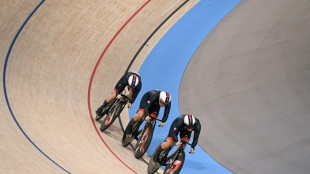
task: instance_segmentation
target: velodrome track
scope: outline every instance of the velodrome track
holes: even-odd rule
[[[155,29],[164,20],[185,1],[152,1],[142,0],[134,1],[114,0],[107,1],[1,1],[1,64],[6,66],[3,82],[4,81],[10,109],[5,101],[5,96],[1,97],[1,164],[0,173],[112,173],[145,173],[147,165],[142,161],[136,160],[130,150],[121,147],[120,142],[121,132],[119,128],[111,129],[110,133],[103,134],[98,132],[99,123],[92,123],[89,110],[93,111],[102,103],[103,99],[113,88],[117,80],[125,71],[136,52],[143,43]],[[130,70],[137,71],[147,54],[167,30],[198,1],[189,1],[161,27],[148,43],[136,59]],[[126,109],[123,113],[123,118],[129,118]],[[16,39],[14,38],[22,25],[24,26]],[[127,119],[123,120],[127,125]],[[31,18],[27,19],[32,12]],[[26,20],[27,24],[23,25]]]
[[[134,158],[129,148],[122,148],[120,144],[121,129],[115,125],[108,133],[99,133],[95,127],[99,127],[98,123],[92,121],[93,111],[102,101],[105,95],[109,93],[118,79],[124,72],[138,49],[160,23],[185,1],[134,1],[114,0],[103,3],[95,1],[63,2],[47,1],[38,8],[15,40],[16,33],[41,1],[23,2],[2,1],[0,5],[1,11],[0,46],[1,64],[6,67],[3,77],[5,92],[1,98],[1,120],[0,173],[145,173],[146,169],[145,163]],[[291,49],[295,53],[290,62],[290,71],[297,88],[282,89],[266,101],[262,97],[259,102],[264,103],[269,101],[269,105],[259,106],[254,115],[266,115],[270,116],[248,119],[242,117],[251,111],[257,100],[252,100],[244,112],[236,112],[235,105],[229,104],[224,94],[217,85],[223,83],[218,76],[207,76],[205,81],[192,76],[189,70],[193,66],[199,70],[195,61],[201,60],[202,45],[194,56],[186,70],[180,88],[180,110],[195,112],[199,115],[206,115],[205,128],[200,145],[211,149],[204,149],[226,167],[236,173],[259,173],[260,167],[253,164],[256,159],[262,166],[271,166],[261,173],[287,173],[308,173],[309,151],[306,147],[309,143],[309,129],[306,125],[309,121],[309,83],[304,79],[309,79],[309,33],[309,1],[294,1],[286,0],[282,8],[275,8],[281,1],[270,2],[261,0],[255,3],[251,1],[243,1],[232,14],[225,18],[204,43],[210,58],[235,56],[246,59],[261,50],[267,58],[270,52],[262,49],[274,42],[277,46],[271,57],[292,56],[290,51],[283,52],[282,48]],[[163,25],[142,50],[130,70],[138,71],[141,64],[158,41],[176,21],[199,1],[189,1]],[[215,107],[195,107],[194,98],[199,98],[195,89],[185,86],[184,81],[197,80],[203,83],[214,82],[214,86],[208,84],[206,88],[219,93],[205,92],[208,101],[200,100]],[[267,129],[262,135],[258,129],[262,121],[273,123],[280,120],[279,125],[290,128],[278,139],[272,138],[273,133],[281,130]],[[274,150],[279,153],[267,154],[252,156],[253,149],[236,150],[237,147],[248,146],[247,140],[260,150]],[[250,17],[256,17],[264,11],[262,22],[275,13],[274,9],[279,14],[260,27],[252,24]],[[277,106],[286,110],[273,110],[278,96],[283,96],[283,92],[291,92],[285,97],[295,99],[291,102],[280,102]],[[250,125],[257,123],[255,130],[250,131],[241,138],[235,136],[245,131],[243,121]],[[290,152],[289,156],[281,156],[274,160],[264,161],[270,154],[284,154],[286,149]],[[220,76],[229,69],[233,64],[227,64],[218,70]],[[279,72],[277,68],[270,67],[278,76],[282,77],[289,71]],[[265,31],[264,42],[258,39],[257,31]],[[275,141],[268,141],[273,149],[269,149],[261,144],[264,139]],[[253,30],[244,33],[240,27],[252,26]],[[128,113],[125,109],[122,116],[124,122],[128,122]],[[235,114],[235,122],[228,118],[229,114]],[[219,103],[225,104],[225,110],[221,112]],[[294,113],[294,121],[292,126],[292,118],[285,118]],[[279,139],[286,147],[278,147]],[[216,48],[220,46],[225,47],[228,52]],[[271,75],[267,71],[260,79]],[[225,84],[226,92],[232,84]],[[275,94],[274,90],[269,93],[260,92],[260,94]],[[253,43],[253,49],[244,46]],[[284,86],[291,84],[291,82],[278,84]],[[259,68],[265,67],[264,60]],[[267,5],[269,10],[261,10]],[[230,26],[234,29],[230,35]],[[277,85],[277,80],[270,85]],[[9,98],[9,105],[4,101]],[[213,67],[203,69],[210,71]],[[283,33],[278,33],[280,27]],[[264,86],[259,86],[262,92]],[[239,99],[231,102],[238,103]],[[274,34],[280,35],[273,38]],[[185,96],[187,100],[182,100]]]

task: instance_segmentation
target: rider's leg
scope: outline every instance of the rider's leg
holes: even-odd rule
[[[181,140],[184,141],[188,143],[190,139],[189,136],[190,138],[190,133],[187,135],[182,137],[181,135]],[[183,148],[185,149],[187,144],[185,144],[187,143],[183,144]]]
[[[167,141],[162,143],[161,146],[162,149],[168,149],[168,148],[173,146],[175,143],[176,142],[172,139],[174,138],[168,137]]]
[[[167,141],[162,143],[158,151],[157,152],[153,152],[155,153],[154,156],[153,160],[156,162],[157,161],[161,151],[164,149],[168,149],[168,148],[173,146],[176,143],[177,139],[178,138],[174,139],[173,137],[177,137],[178,135],[178,131],[175,131],[175,127],[176,121],[173,121],[173,122],[170,127],[168,135]]]
[[[154,152],[153,162],[154,161],[156,163],[158,159],[160,154],[163,150],[168,149],[168,148],[173,146],[175,143],[175,142],[172,137],[168,137],[166,142],[161,143],[161,144],[157,150],[157,151]]]
[[[102,105],[96,110],[96,114],[99,115],[102,113],[104,107],[110,103],[112,100],[113,102],[113,98],[114,100],[116,96],[116,89],[114,89],[114,90],[111,94],[107,96],[103,104],[104,105]]]
[[[145,114],[144,113],[144,109],[142,108],[145,108],[148,100],[148,95],[144,94],[140,102],[139,110],[138,111],[130,121],[126,129],[126,133],[129,134],[127,133],[131,133],[132,128],[135,122],[139,121],[143,118]]]
[[[139,111],[135,114],[133,118],[135,122],[138,122],[139,121],[145,116],[144,111],[143,109],[139,109]]]
[[[144,110],[139,109],[139,110],[130,121],[128,124],[127,128],[126,129],[127,134],[131,133],[132,128],[134,124],[135,123],[139,121],[143,118],[144,114]]]

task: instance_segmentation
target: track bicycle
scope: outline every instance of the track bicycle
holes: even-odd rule
[[[160,120],[154,117],[150,116],[150,121],[145,123],[144,127],[139,131],[138,130],[138,135],[139,137],[136,144],[134,151],[134,156],[138,159],[142,157],[146,152],[150,145],[153,135],[156,123],[156,120],[161,122],[163,120]]]
[[[186,145],[187,144],[191,145],[191,144],[185,141],[181,140],[181,145],[179,145],[177,149],[169,156],[168,155],[173,146],[163,150],[160,154],[157,162],[155,163],[153,160],[155,152],[158,151],[159,147],[161,144],[157,147],[152,156],[150,159],[148,167],[148,174],[152,174],[156,172],[161,166],[166,166],[164,172],[164,174],[178,174],[181,170],[185,161],[185,154],[184,149]]]
[[[114,99],[114,101],[110,102],[108,105],[103,108],[103,112],[99,116],[95,116],[97,121],[104,117],[102,124],[101,122],[100,130],[103,131],[107,129],[120,115],[126,104],[128,103],[129,99],[125,94],[119,94],[122,96],[119,98]]]

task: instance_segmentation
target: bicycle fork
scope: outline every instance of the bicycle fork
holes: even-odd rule
[[[144,145],[145,144],[149,134],[149,127],[147,127],[147,128],[141,139],[138,143],[139,143],[138,147],[135,152],[136,153],[140,152],[139,151],[143,153],[145,152]]]
[[[172,156],[174,157],[170,159],[169,160],[168,164],[172,166],[167,170],[167,172],[165,173],[170,174],[168,173],[173,173],[178,170],[182,163],[182,161],[178,160],[175,159],[179,156],[180,151],[179,153],[179,151],[175,154],[177,155]]]

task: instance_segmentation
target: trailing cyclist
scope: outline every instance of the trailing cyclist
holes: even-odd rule
[[[104,102],[96,111],[96,120],[98,120],[104,116],[108,109],[104,111],[103,109],[111,102],[113,102],[116,97],[120,94],[121,94],[127,85],[129,93],[127,96],[129,99],[128,109],[129,108],[131,108],[134,102],[142,87],[142,85],[141,78],[139,74],[134,72],[126,72],[121,78],[116,85],[112,93],[106,97],[105,101]]]

